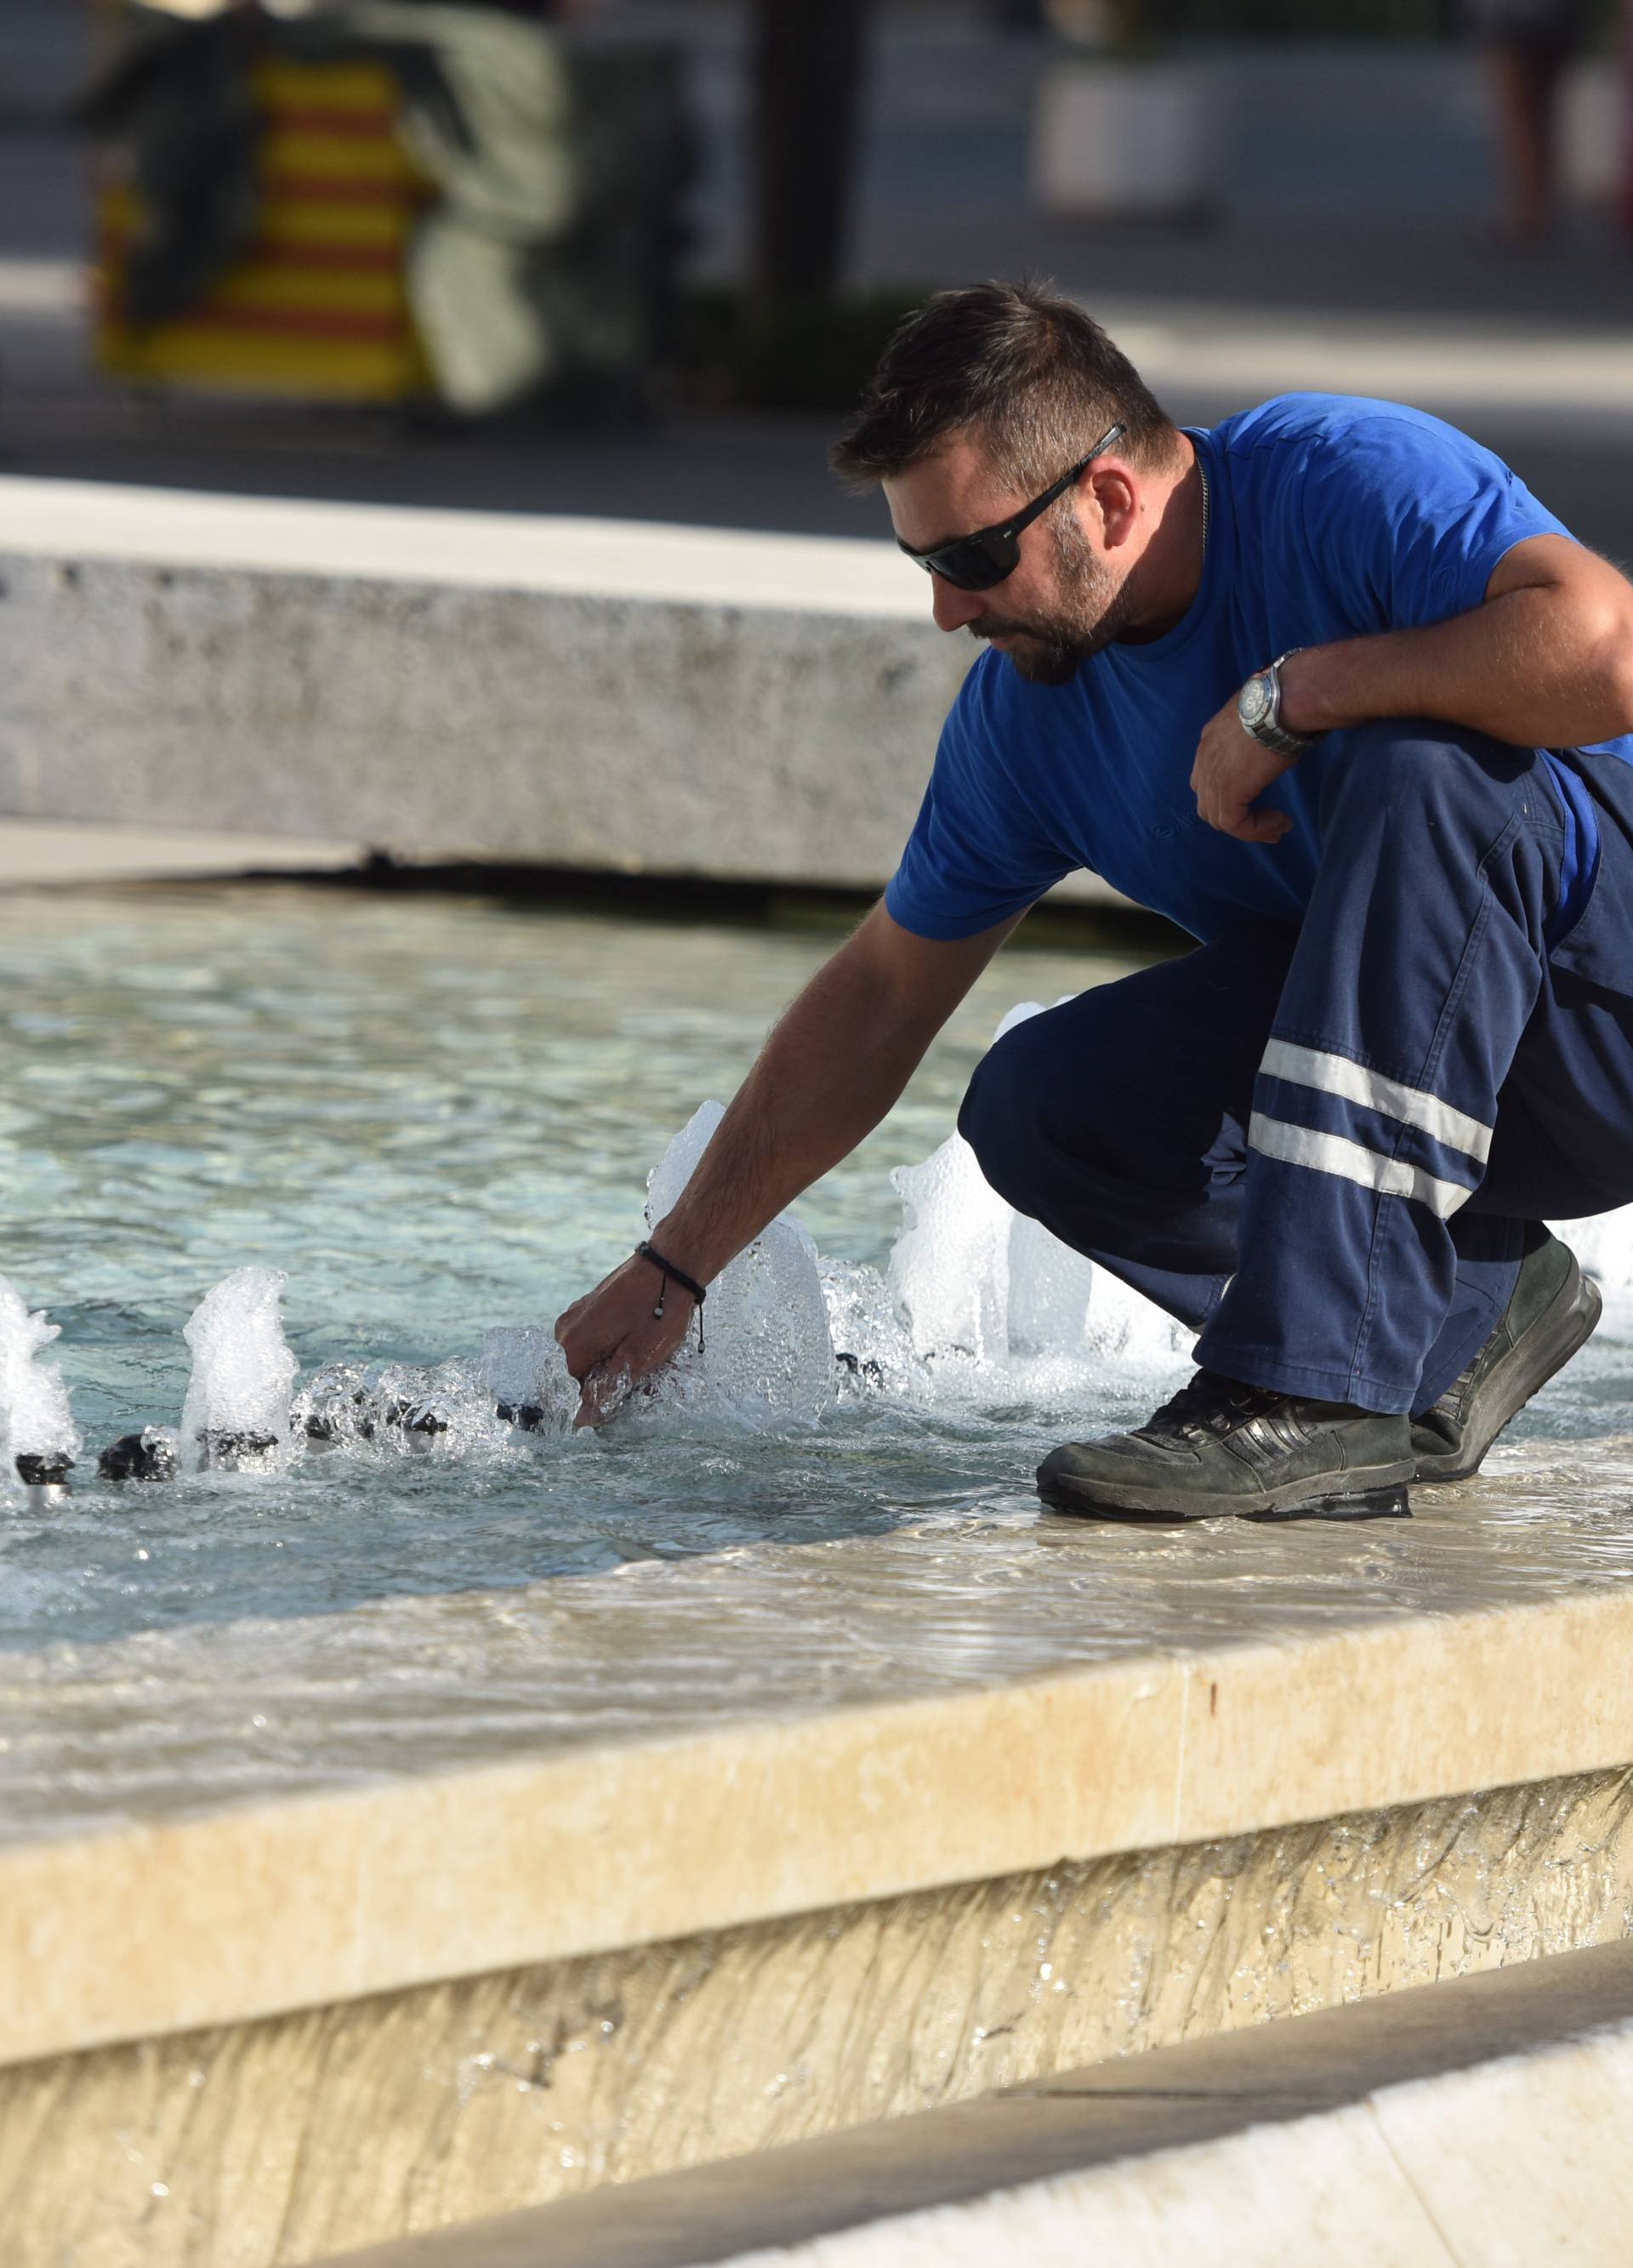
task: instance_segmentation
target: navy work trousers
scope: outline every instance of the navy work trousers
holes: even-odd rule
[[[1599,865],[1585,909],[1557,942],[1565,824],[1558,791],[1539,755],[1439,725],[1408,721],[1336,735],[1323,770],[1320,865],[1303,924],[1252,922],[1189,954],[1092,990],[1012,1029],[978,1066],[958,1122],[989,1182],[1011,1204],[1201,1331],[1198,1360],[1233,1379],[1388,1412],[1418,1410],[1436,1400],[1492,1330],[1512,1292],[1525,1221],[1595,1213],[1633,1198],[1633,767],[1610,757],[1568,756],[1592,799],[1600,834]]]

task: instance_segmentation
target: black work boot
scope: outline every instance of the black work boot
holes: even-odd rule
[[[1516,1285],[1502,1320],[1476,1356],[1434,1404],[1411,1419],[1417,1483],[1459,1482],[1474,1476],[1496,1438],[1512,1417],[1584,1344],[1599,1322],[1603,1303],[1597,1286],[1583,1275],[1572,1251],[1539,1222],[1526,1226],[1525,1251]]]
[[[1097,1518],[1128,1521],[1199,1520],[1230,1515],[1262,1519],[1405,1516],[1408,1509],[1405,1485],[1415,1472],[1409,1419],[1241,1383],[1205,1369],[1136,1432],[1057,1447],[1038,1469],[1038,1492],[1055,1510]]]

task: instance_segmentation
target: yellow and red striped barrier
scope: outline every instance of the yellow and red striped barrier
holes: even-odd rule
[[[430,378],[404,289],[408,239],[429,193],[396,134],[397,88],[388,67],[372,63],[316,64],[267,58],[255,65],[251,85],[266,124],[258,152],[261,199],[255,241],[187,314],[145,325],[130,322],[122,306],[125,256],[146,223],[138,195],[129,185],[106,179],[97,198],[99,239],[98,360],[109,375],[137,383],[358,402],[399,401],[427,392]]]

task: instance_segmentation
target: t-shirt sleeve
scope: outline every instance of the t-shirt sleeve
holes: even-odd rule
[[[1500,459],[1455,429],[1427,416],[1380,410],[1319,445],[1297,484],[1289,535],[1305,550],[1310,568],[1339,599],[1357,631],[1426,626],[1478,606],[1497,563],[1518,542],[1537,535],[1569,534]]]
[[[951,940],[975,935],[1029,906],[1078,863],[1046,840],[1019,797],[1001,758],[1000,729],[982,681],[991,662],[979,662],[969,674],[943,727],[931,777],[915,824],[885,895],[886,909],[900,926],[927,939]]]

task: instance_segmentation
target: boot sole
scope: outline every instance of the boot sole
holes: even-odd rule
[[[1052,1509],[1071,1516],[1126,1523],[1172,1524],[1234,1517],[1268,1521],[1310,1518],[1340,1520],[1410,1516],[1407,1489],[1416,1466],[1408,1458],[1380,1467],[1361,1468],[1344,1476],[1347,1485],[1336,1491],[1330,1484],[1311,1494],[1309,1482],[1289,1483],[1223,1504],[1179,1506],[1160,1491],[1114,1486],[1104,1491],[1089,1483],[1075,1487],[1068,1476],[1038,1476],[1039,1498]]]
[[[1543,1315],[1496,1365],[1479,1391],[1477,1401],[1503,1403],[1513,1395],[1504,1413],[1474,1451],[1467,1446],[1455,1461],[1420,1458],[1411,1477],[1417,1485],[1448,1485],[1472,1478],[1504,1429],[1532,1397],[1578,1353],[1596,1328],[1602,1315],[1602,1296],[1592,1279],[1584,1276],[1573,1259],[1573,1268]]]

